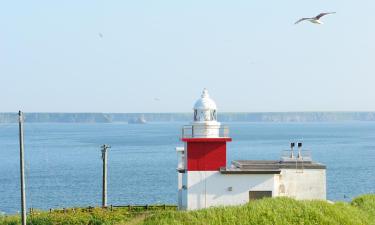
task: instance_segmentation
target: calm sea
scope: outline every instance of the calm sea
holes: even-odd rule
[[[113,205],[170,203],[176,205],[177,197],[176,155],[174,147],[183,145],[178,139],[182,123],[152,123],[143,125],[129,124],[25,124],[25,136],[27,207],[46,209],[76,206],[92,206],[101,204],[101,160],[100,145],[109,144],[113,147],[109,150],[108,169],[108,203]],[[327,176],[328,200],[349,200],[353,197],[365,193],[375,193],[375,122],[342,122],[338,123],[228,123],[233,140],[228,147],[228,164],[235,159],[279,159],[281,151],[287,149],[290,141],[303,141],[305,149],[311,151],[314,160],[327,165]],[[19,189],[19,162],[18,129],[17,124],[0,124],[0,212],[13,213],[19,211],[20,194]]]

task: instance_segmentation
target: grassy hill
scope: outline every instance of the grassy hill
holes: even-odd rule
[[[71,210],[65,213],[57,212],[45,212],[35,213],[29,217],[28,224],[38,225],[61,224],[150,224],[181,224],[185,225],[196,224],[222,224],[231,224],[282,225],[290,224],[291,225],[348,225],[375,225],[375,194],[359,196],[350,203],[339,202],[332,204],[322,201],[299,201],[288,198],[272,198],[255,201],[243,206],[210,208],[209,209],[193,211],[182,211],[168,210],[164,211],[158,210],[137,210],[117,209],[112,211],[99,209],[94,209],[89,211],[81,212]],[[19,224],[19,216],[11,216],[9,217],[0,217],[0,225]]]
[[[195,224],[243,224],[266,225],[270,224],[275,225],[287,225],[285,224],[296,225],[349,225],[375,224],[375,195],[364,195],[355,199],[350,203],[338,203],[332,204],[322,201],[298,201],[288,198],[270,198],[257,201],[248,204],[244,206],[234,207],[228,207],[212,208],[203,210],[187,212],[165,212],[153,215],[145,219],[144,224],[182,224],[186,225]]]

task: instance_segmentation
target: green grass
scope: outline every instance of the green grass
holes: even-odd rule
[[[83,225],[88,224],[92,225],[107,224],[114,224],[125,223],[132,219],[133,215],[126,210],[117,210],[111,211],[98,208],[93,209],[88,211],[75,210],[73,213],[72,209],[65,213],[59,212],[35,212],[27,216],[27,224],[32,225],[50,225],[54,224],[67,225],[76,224]],[[11,216],[0,219],[0,225],[20,224],[20,216]]]
[[[128,224],[133,224],[141,219],[141,222],[147,216],[162,210],[172,211],[175,207],[169,206],[156,206],[142,207],[132,206],[131,208],[127,207],[108,209],[96,208],[81,208],[61,210],[55,210],[51,212],[41,211],[35,211],[27,216],[27,225],[54,225],[56,224],[61,225],[99,225],[103,224],[107,225]],[[13,215],[11,216],[0,216],[0,225],[15,225],[21,224],[20,215]]]
[[[349,203],[340,202],[332,204],[322,201],[299,201],[288,198],[271,198],[258,200],[242,206],[209,208],[204,210],[188,211],[163,210],[151,209],[146,210],[141,208],[137,209],[117,208],[112,211],[98,208],[87,210],[69,210],[66,212],[37,212],[28,217],[28,224],[33,225],[48,225],[57,224],[61,225],[78,224],[92,225],[101,224],[112,224],[117,225],[124,224],[143,224],[147,225],[161,224],[202,225],[217,224],[222,225],[229,224],[269,225],[347,225],[375,225],[375,194],[361,195]],[[0,217],[0,225],[20,224],[20,220],[19,216]]]
[[[368,195],[363,195],[356,198],[351,202],[351,205],[360,209],[366,212],[374,222],[375,220],[375,194],[366,194]]]
[[[340,202],[333,204],[328,203],[324,201],[299,201],[288,198],[271,198],[255,201],[243,206],[211,208],[202,210],[184,212],[180,211],[170,212],[162,212],[152,215],[145,219],[144,224],[162,224],[201,225],[218,224],[222,225],[227,224],[233,224],[266,225],[270,224],[275,225],[340,225],[360,225],[364,224],[368,225],[375,224],[375,195],[364,195],[353,200],[352,203],[346,203]]]

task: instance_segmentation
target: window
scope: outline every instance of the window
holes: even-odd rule
[[[212,120],[216,120],[215,121],[217,120],[216,115],[216,110],[212,110],[211,113],[212,113],[211,117],[212,115]]]
[[[267,197],[272,197],[272,191],[249,191],[249,201],[260,199]]]

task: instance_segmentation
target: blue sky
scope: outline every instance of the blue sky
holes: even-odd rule
[[[189,112],[204,87],[208,88],[220,111],[241,112],[286,111],[375,111],[375,13],[375,2],[370,0],[356,1],[337,0],[295,1],[287,0],[279,1],[97,1],[0,1],[0,111],[7,112],[22,110],[30,112]],[[324,25],[316,25],[308,23],[293,24],[300,17],[313,16],[323,11],[334,11],[338,13],[323,18]]]

